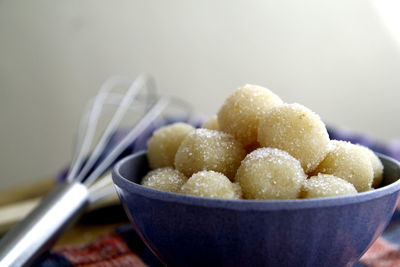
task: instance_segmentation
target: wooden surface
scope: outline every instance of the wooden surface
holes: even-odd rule
[[[45,195],[54,187],[55,183],[54,178],[47,178],[38,181],[35,183],[24,185],[6,190],[0,191],[0,236],[12,227],[15,223],[23,218],[25,214],[31,211],[40,201],[41,197]]]
[[[50,191],[54,187],[55,183],[53,178],[49,178],[38,181],[34,184],[31,184],[6,190],[0,191],[0,236],[6,232],[15,223],[15,219],[20,219],[21,214],[31,209],[40,202],[40,199]],[[121,218],[121,215],[117,220],[102,222],[101,216],[96,216],[100,218],[92,223],[80,223],[79,221],[74,225],[65,231],[55,245],[55,247],[59,247],[69,245],[85,244],[94,240],[103,234],[107,233],[118,226],[129,223],[128,219]],[[118,205],[114,195],[108,201],[114,205]],[[103,207],[101,202],[93,207],[102,209]]]
[[[55,184],[55,180],[51,177],[37,181],[37,182],[31,184],[23,185],[22,186],[0,191],[0,207],[8,204],[43,196],[53,188]]]

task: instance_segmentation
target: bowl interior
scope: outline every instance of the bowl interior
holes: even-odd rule
[[[120,167],[119,172],[122,177],[134,183],[139,184],[144,176],[150,171],[150,169],[146,155],[146,151],[141,151],[131,156],[131,157],[135,157],[135,160],[131,160],[128,164],[121,164]],[[129,158],[125,159],[129,160]]]
[[[399,170],[400,168],[399,163],[392,159],[388,157],[378,153],[376,153],[380,159],[384,167],[384,171],[383,178],[381,185],[378,187],[383,187],[394,183],[399,180],[400,176],[399,174],[400,174]]]

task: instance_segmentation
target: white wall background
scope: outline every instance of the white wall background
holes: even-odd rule
[[[234,89],[246,83],[260,84],[273,90],[288,102],[299,102],[316,111],[328,124],[348,128],[382,140],[398,138],[400,133],[399,113],[400,87],[400,49],[392,30],[400,27],[394,19],[400,12],[399,5],[392,7],[390,1],[374,2],[362,0],[321,1],[317,0],[295,1],[272,0],[248,1],[127,1],[72,0],[66,1],[37,0],[33,1],[0,0],[0,189],[53,174],[68,163],[71,157],[73,140],[79,117],[87,100],[96,93],[101,83],[111,75],[118,74],[134,77],[144,71],[151,73],[157,80],[160,91],[167,94],[177,95],[193,103],[198,112],[208,115],[215,113],[226,96]]]

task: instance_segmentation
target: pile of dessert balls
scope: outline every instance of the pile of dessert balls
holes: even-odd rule
[[[155,189],[176,193],[212,198],[239,199],[286,199],[327,197],[344,195],[367,191],[377,187],[382,180],[383,166],[378,157],[368,148],[342,141],[330,140],[325,126],[319,116],[303,105],[284,103],[276,94],[265,88],[254,85],[247,85],[236,90],[227,98],[216,116],[212,117],[197,129],[186,123],[176,123],[158,129],[148,141],[147,157],[151,170],[142,180],[142,185]]]

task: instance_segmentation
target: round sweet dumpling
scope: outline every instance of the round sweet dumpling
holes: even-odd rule
[[[231,179],[235,176],[236,171],[239,166],[241,161],[245,156],[245,151],[241,144],[237,141],[229,134],[213,130],[203,129],[196,129],[196,130],[187,135],[186,137],[182,142],[175,156],[175,168],[189,177],[194,173],[204,170],[211,170],[223,173],[226,176]]]
[[[302,166],[306,173],[312,172],[324,158],[328,151],[329,137],[325,126],[320,117],[309,109],[299,104],[283,104],[274,108],[267,112],[261,121],[258,130],[258,142],[264,147],[272,147],[284,150],[300,161]]]
[[[237,182],[233,182],[235,183],[232,183],[233,188],[237,199],[241,199],[243,194],[242,191],[240,184]]]
[[[186,183],[182,186],[181,191],[184,194],[212,198],[237,199],[241,198],[238,192],[237,185],[234,185],[226,176],[221,173],[216,172],[212,171],[202,171],[196,173],[192,175]]]
[[[142,179],[141,184],[144,186],[168,192],[179,193],[181,188],[186,182],[188,180],[186,176],[180,172],[170,167],[166,167],[162,168],[159,168],[151,171]]]
[[[282,100],[268,89],[254,85],[245,85],[245,86],[234,91],[225,101],[218,113],[218,121],[220,130],[231,134],[246,147],[256,142],[257,140],[257,132],[259,120],[268,110],[277,105],[282,103]]]
[[[162,127],[154,132],[152,136],[149,140],[147,144],[147,156],[149,163],[151,169],[154,169],[168,166],[173,167],[174,163],[175,154],[182,141],[189,133],[195,129],[194,127],[188,124],[184,123],[175,123],[170,125]]]
[[[359,145],[361,149],[363,149],[365,152],[369,157],[370,158],[373,170],[373,179],[372,186],[373,188],[377,188],[380,184],[382,182],[383,176],[383,168],[384,168],[382,163],[375,153],[367,147]]]
[[[244,198],[251,199],[292,199],[297,198],[300,192],[302,185],[307,177],[302,168],[300,162],[285,151],[274,148],[259,148],[246,156],[242,162],[237,172],[235,179],[241,186]]]
[[[358,192],[353,185],[345,180],[335,176],[327,174],[318,174],[318,176],[313,176],[306,180],[303,186],[302,193],[302,198],[315,198],[326,197],[339,196],[351,194],[355,194]]]
[[[358,192],[367,191],[371,189],[373,178],[373,170],[370,158],[360,146],[343,141],[331,140],[331,149],[315,171],[315,173],[331,174],[346,180],[354,185]]]
[[[206,120],[202,126],[202,128],[213,130],[217,130],[218,131],[219,129],[218,120],[216,115],[210,118],[207,121]]]

